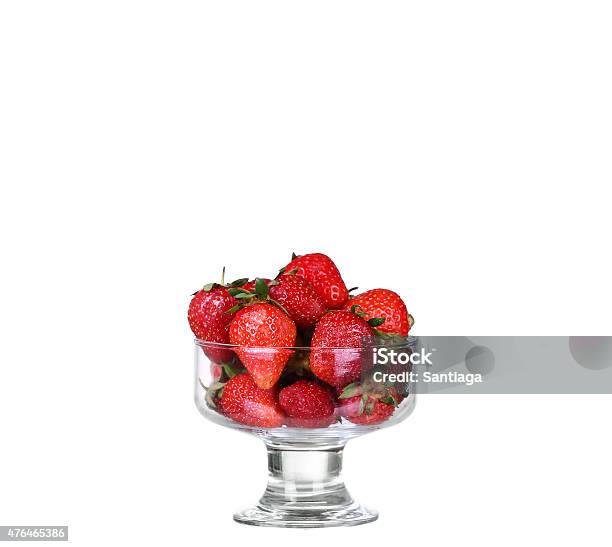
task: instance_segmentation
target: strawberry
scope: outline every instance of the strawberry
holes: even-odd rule
[[[292,260],[286,267],[280,271],[288,273],[295,271],[297,275],[305,278],[312,286],[323,302],[327,309],[340,309],[349,298],[349,293],[339,271],[333,261],[326,255],[319,253],[314,253],[301,256],[294,256]]]
[[[313,326],[321,317],[325,312],[325,305],[314,289],[306,279],[297,275],[290,275],[286,274],[278,277],[276,281],[279,284],[270,284],[269,294],[272,299],[280,304],[294,321],[299,328],[307,328]]]
[[[342,387],[358,379],[361,373],[362,338],[372,336],[373,332],[368,322],[351,312],[337,310],[326,313],[315,326],[311,343],[312,349],[310,367],[312,372],[320,379],[335,387]]]
[[[251,426],[269,428],[280,427],[283,423],[283,413],[276,396],[276,390],[270,389],[263,389],[257,386],[252,377],[245,373],[231,377],[223,387],[221,396],[218,401],[218,405],[221,412],[234,421]]]
[[[190,303],[188,311],[188,318],[189,324],[195,336],[202,341],[225,344],[229,344],[229,327],[233,317],[226,312],[236,304],[236,300],[230,295],[226,287],[215,284],[209,284],[195,294]],[[231,350],[206,346],[202,348],[206,355],[214,362],[218,363],[231,361],[233,357]]]
[[[260,278],[250,281],[241,287],[229,291],[244,302],[257,300],[268,300],[279,305],[299,327],[305,329],[311,327],[325,312],[325,306],[319,296],[305,278],[294,274],[281,274],[274,280]],[[266,284],[266,287],[256,285],[259,279],[260,284]]]
[[[339,406],[340,414],[355,424],[364,425],[372,425],[380,423],[388,419],[394,412],[396,406],[368,396],[365,400],[362,396],[358,395],[341,401]]]
[[[234,349],[239,358],[260,388],[267,389],[272,387],[278,380],[286,363],[292,354],[292,350],[277,348],[294,346],[296,337],[296,325],[279,307],[267,302],[255,302],[237,311],[230,324],[229,335],[230,342],[239,346]]]
[[[395,387],[383,385],[369,380],[362,383],[354,383],[345,387],[338,395],[339,404],[339,413],[353,423],[364,425],[373,425],[382,422],[390,417],[403,398]]]
[[[329,390],[316,382],[303,380],[299,380],[291,385],[282,389],[279,394],[279,403],[288,418],[287,425],[300,428],[322,428],[331,425],[335,420],[334,413],[335,407],[333,398]]]
[[[382,318],[386,320],[377,327],[380,332],[403,336],[407,335],[414,321],[407,311],[406,306],[399,295],[391,290],[383,289],[373,289],[358,295],[348,301],[343,308],[348,311],[353,310],[359,312],[362,317],[367,320],[374,318]]]

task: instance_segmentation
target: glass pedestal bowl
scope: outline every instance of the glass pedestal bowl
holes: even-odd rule
[[[415,396],[409,384],[374,383],[372,377],[377,365],[372,365],[372,348],[366,344],[361,348],[250,348],[207,342],[195,339],[195,402],[202,415],[217,424],[252,434],[262,439],[268,449],[268,486],[257,504],[235,514],[234,520],[249,525],[305,528],[358,525],[376,520],[379,513],[354,501],[345,486],[341,476],[343,449],[350,439],[398,423],[408,417],[415,405]],[[333,415],[323,424],[316,420],[296,420],[287,415],[278,403],[280,390],[301,380],[313,382],[327,390],[334,403]],[[255,384],[242,362],[253,363],[253,359],[260,363],[288,360],[279,379],[271,389],[260,389]],[[310,362],[314,359],[334,374],[331,381],[335,386],[322,381],[310,372]],[[416,339],[411,337],[393,342],[393,347],[404,353],[412,353]]]

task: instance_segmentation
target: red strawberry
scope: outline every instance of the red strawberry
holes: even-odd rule
[[[340,414],[355,424],[364,425],[372,425],[380,423],[388,419],[393,413],[396,405],[387,403],[373,397],[357,395],[340,401]]]
[[[279,401],[280,405],[288,417],[287,424],[292,427],[309,428],[320,428],[327,427],[335,421],[334,414],[335,407],[332,395],[329,390],[316,382],[303,380],[299,380],[291,385],[282,389],[279,394]]]
[[[395,334],[403,336],[407,335],[413,322],[412,318],[408,314],[406,306],[398,294],[390,290],[384,289],[373,289],[358,295],[351,299],[345,304],[344,309],[349,311],[355,306],[360,306],[355,310],[362,313],[364,319],[368,320],[374,318],[383,318],[386,320],[376,328],[380,331],[391,334]]]
[[[284,274],[279,276],[274,280],[260,279],[268,288],[263,287],[264,290],[257,294],[257,279],[250,281],[235,291],[239,298],[244,301],[250,300],[247,294],[239,294],[247,292],[253,295],[254,300],[256,296],[262,300],[271,300],[281,305],[298,327],[303,328],[309,328],[325,313],[325,306],[321,299],[307,280],[299,275]]]
[[[276,398],[277,390],[261,389],[248,374],[238,374],[229,380],[223,387],[223,391],[218,403],[221,412],[231,419],[246,425],[260,427],[271,428],[280,427],[283,422],[283,412]]]
[[[324,315],[316,325],[313,334],[311,343],[312,349],[310,366],[313,373],[322,380],[335,387],[342,387],[358,379],[361,373],[362,351],[362,338],[372,336],[373,331],[366,321],[353,313],[344,311],[330,311]]]
[[[194,295],[189,306],[188,315],[189,324],[196,338],[204,341],[225,344],[229,344],[229,327],[233,315],[225,313],[236,304],[236,300],[229,294],[227,288],[217,285],[208,285]],[[232,351],[223,348],[203,347],[205,354],[213,361],[218,363],[230,361],[233,357]]]
[[[292,260],[282,271],[289,273],[296,269],[296,274],[303,277],[310,283],[325,305],[329,309],[340,309],[349,298],[349,294],[345,284],[334,262],[326,255],[319,253],[313,253],[295,257]]]
[[[280,347],[290,347],[295,345],[296,333],[295,323],[278,307],[272,304],[264,302],[256,302],[241,309],[236,313],[230,325],[229,338],[231,343],[238,345],[234,350],[259,387],[265,389],[270,388],[276,383],[292,353],[290,349],[276,349]]]
[[[286,310],[288,314],[294,321],[298,327],[305,328],[311,327],[325,312],[325,305],[308,281],[304,278],[297,275],[281,275],[277,279],[278,284],[271,284],[269,290],[270,297],[281,305]]]

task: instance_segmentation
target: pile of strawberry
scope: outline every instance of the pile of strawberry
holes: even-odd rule
[[[273,428],[282,426],[308,428],[327,427],[344,418],[356,424],[373,425],[388,419],[404,396],[396,389],[377,385],[363,377],[361,351],[364,336],[405,337],[414,323],[399,295],[388,289],[376,289],[352,296],[333,261],[323,253],[294,256],[273,280],[260,278],[250,281],[246,278],[229,283],[210,283],[193,295],[188,312],[189,325],[200,341],[237,346],[203,345],[204,351],[211,361],[214,382],[204,387],[208,405],[236,422],[257,427]]]

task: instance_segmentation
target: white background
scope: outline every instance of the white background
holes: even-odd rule
[[[262,442],[204,421],[192,403],[192,345],[185,315],[190,293],[217,276],[225,264],[230,278],[274,273],[295,252],[325,251],[335,259],[349,285],[398,289],[416,320],[415,334],[611,334],[610,199],[612,132],[612,12],[608,1],[225,1],[2,1],[0,5],[0,219],[2,259],[0,291],[0,525],[69,524],[72,543],[79,546],[138,545],[284,544],[403,545],[610,545],[610,396],[423,396],[408,422],[350,443],[345,454],[345,477],[354,497],[380,510],[380,521],[360,528],[310,531],[255,529],[232,523],[232,511],[255,501],[265,486],[265,454]]]

